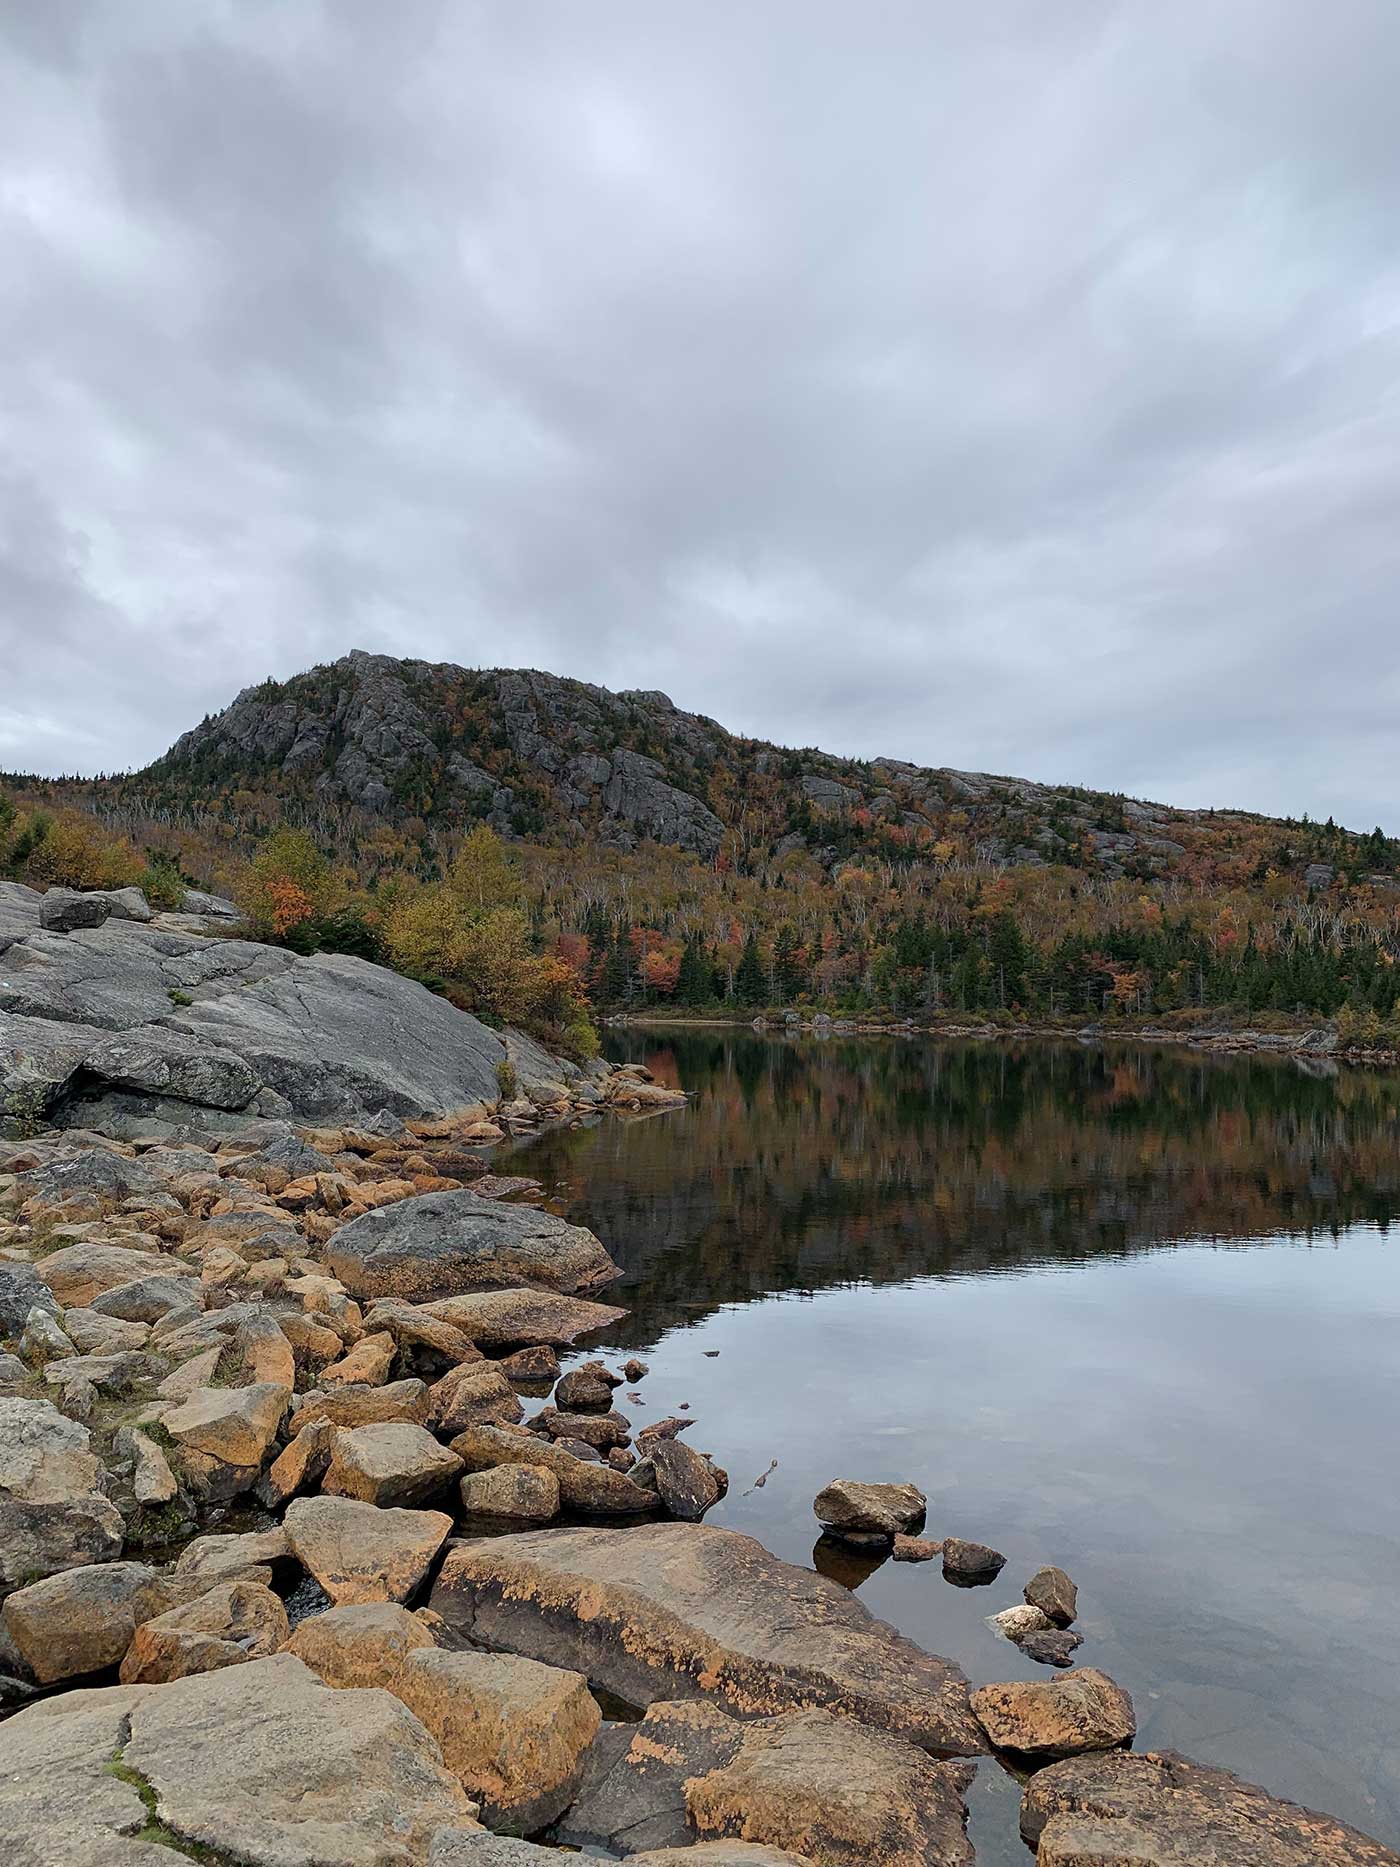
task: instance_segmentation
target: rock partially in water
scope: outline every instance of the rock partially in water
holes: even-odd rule
[[[1115,1751],[1059,1762],[1033,1776],[1022,1801],[1021,1828],[1041,1867],[1118,1867],[1126,1861],[1144,1867],[1290,1867],[1400,1867],[1400,1854],[1330,1817],[1281,1800],[1223,1770],[1207,1767],[1170,1752],[1137,1754]]]
[[[750,1537],[702,1525],[666,1523],[619,1532],[575,1529],[537,1532],[464,1544],[448,1552],[431,1603],[444,1619],[492,1646],[577,1670],[631,1704],[705,1695],[747,1716],[816,1703],[906,1737],[930,1750],[966,1756],[984,1747],[969,1709],[966,1681],[956,1665],[925,1653],[869,1613],[836,1583],[778,1560]],[[598,1468],[623,1485],[631,1481]]]
[[[1130,1742],[1137,1729],[1131,1697],[1109,1677],[1096,1669],[1084,1668],[1053,1680],[1025,1682],[1017,1681],[987,1685],[971,1693],[971,1709],[993,1746],[1033,1759],[1063,1758],[1087,1751],[1108,1750]]]
[[[1038,1570],[1027,1583],[1023,1592],[1026,1603],[1041,1610],[1049,1620],[1059,1627],[1067,1627],[1073,1624],[1077,1614],[1077,1591],[1075,1585],[1063,1570],[1053,1566],[1046,1566]]]
[[[815,1515],[830,1533],[845,1536],[851,1534],[874,1534],[890,1539],[897,1533],[915,1533],[923,1526],[927,1505],[926,1496],[912,1484],[869,1483],[839,1478],[827,1485],[814,1500]]]
[[[697,1522],[728,1490],[728,1477],[705,1456],[695,1451],[679,1439],[660,1442],[652,1449],[649,1460],[654,1474],[657,1491],[669,1515],[679,1520]]]
[[[394,1296],[425,1303],[465,1291],[513,1288],[525,1282],[570,1295],[611,1281],[621,1273],[596,1237],[584,1228],[533,1208],[496,1205],[465,1190],[421,1195],[365,1214],[335,1233],[325,1251],[326,1266],[355,1297]],[[454,1322],[476,1341],[482,1340],[465,1318],[435,1306],[434,1314]]]
[[[822,1710],[793,1711],[754,1721],[738,1721],[707,1701],[660,1702],[651,1706],[640,1724],[625,1728],[599,1759],[611,1766],[590,1775],[586,1787],[558,1826],[562,1839],[598,1843],[636,1858],[635,1849],[684,1848],[690,1843],[724,1836],[779,1847],[818,1867],[959,1867],[974,1857],[964,1834],[963,1775],[957,1766],[938,1764],[904,1740]]]
[[[942,1553],[944,1575],[947,1580],[961,1586],[985,1586],[995,1580],[1005,1565],[1006,1557],[991,1547],[957,1538],[949,1538],[944,1541]]]
[[[561,1498],[559,1480],[554,1472],[541,1466],[509,1464],[467,1474],[460,1482],[459,1492],[463,1510],[468,1514],[525,1523],[548,1523],[559,1513]]]
[[[1073,1664],[1073,1653],[1083,1644],[1083,1636],[1071,1630],[1052,1628],[1045,1631],[1032,1631],[1022,1635],[1018,1642],[1023,1653],[1038,1663],[1066,1668]]]

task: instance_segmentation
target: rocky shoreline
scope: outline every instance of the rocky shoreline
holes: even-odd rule
[[[30,903],[9,903],[21,933],[0,956],[0,990],[30,1007],[0,1014],[8,1088],[40,1082],[44,1099],[0,1151],[0,1858],[28,1867],[167,1867],[172,1854],[237,1867],[543,1867],[570,1848],[647,1867],[968,1867],[967,1792],[976,1770],[1009,1769],[1024,1780],[1021,1831],[1043,1867],[1194,1863],[1400,1867],[1400,1856],[1356,1832],[1185,1758],[1131,1752],[1136,1723],[1128,1692],[1076,1656],[1078,1597],[1062,1570],[1040,1569],[995,1624],[1047,1670],[1045,1678],[980,1684],[878,1620],[837,1579],[778,1560],[751,1537],[703,1522],[729,1483],[675,1414],[633,1431],[649,1370],[587,1345],[626,1312],[606,1300],[617,1270],[602,1239],[538,1206],[534,1182],[491,1172],[489,1147],[532,1124],[646,1114],[681,1103],[638,1067],[576,1069],[463,1016],[440,1023],[421,989],[353,961],[349,973],[142,921],[31,927]],[[993,1584],[1004,1565],[994,1548],[926,1534],[927,1500],[920,1488],[835,1477],[813,1503],[823,1539],[858,1556],[932,1562],[958,1587]],[[190,1006],[147,1015],[172,966],[207,995]],[[464,1095],[504,1058],[517,1073],[510,1095]],[[434,1081],[451,1083],[454,1102],[405,1110]],[[300,1033],[320,1071],[285,1066]]]

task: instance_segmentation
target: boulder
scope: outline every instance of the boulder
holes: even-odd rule
[[[42,898],[39,905],[39,925],[45,932],[66,934],[82,929],[102,927],[113,911],[109,897],[102,891],[80,892],[52,887]]]
[[[523,1408],[507,1378],[495,1364],[483,1361],[460,1364],[429,1389],[429,1419],[436,1431],[453,1436],[476,1424],[517,1423],[523,1418]]]
[[[334,1437],[339,1429],[322,1420],[313,1422],[296,1434],[259,1479],[256,1489],[257,1499],[269,1509],[276,1509],[301,1490],[309,1489],[323,1477],[329,1465]]]
[[[1131,1698],[1107,1674],[1085,1667],[1058,1679],[1026,1682],[1018,1681],[987,1685],[971,1693],[971,1709],[993,1746],[1033,1759],[1061,1758],[1087,1751],[1108,1750],[1130,1742],[1137,1729]]]
[[[390,1686],[439,1742],[444,1762],[481,1806],[484,1821],[493,1829],[517,1835],[529,1834],[554,1820],[570,1801],[583,1754],[599,1730],[602,1716],[583,1676],[509,1654],[420,1648],[407,1655]]]
[[[59,1316],[59,1303],[34,1266],[26,1261],[0,1262],[0,1338],[16,1340],[24,1329],[31,1310],[37,1308],[55,1318]]]
[[[206,1590],[224,1582],[238,1580],[270,1581],[273,1565],[291,1563],[292,1557],[290,1542],[283,1527],[259,1532],[207,1534],[195,1537],[182,1551],[175,1565],[175,1575],[195,1579]]]
[[[514,1384],[527,1388],[552,1385],[559,1377],[559,1362],[554,1349],[544,1343],[518,1350],[504,1357],[496,1364],[504,1375]]]
[[[280,1600],[266,1585],[252,1580],[236,1580],[219,1585],[192,1601],[166,1610],[139,1624],[121,1666],[120,1677],[126,1683],[162,1683],[270,1656],[282,1646],[289,1634],[287,1614]]]
[[[814,1500],[814,1511],[819,1521],[833,1534],[876,1534],[889,1538],[898,1533],[915,1533],[923,1526],[927,1503],[925,1495],[911,1484],[878,1484],[839,1479],[827,1485]]]
[[[586,1514],[610,1516],[636,1515],[656,1510],[657,1496],[634,1483],[631,1478],[596,1461],[583,1459],[565,1447],[518,1430],[492,1426],[470,1427],[451,1441],[451,1449],[463,1458],[468,1472],[478,1472],[509,1464],[539,1467],[552,1472],[558,1484],[563,1507]]]
[[[589,1768],[587,1786],[559,1824],[562,1837],[577,1843],[604,1845],[636,1860],[638,1849],[677,1848],[722,1837],[773,1846],[823,1867],[971,1867],[960,1768],[937,1762],[900,1738],[816,1708],[741,1723],[707,1701],[654,1703],[639,1724],[622,1728],[599,1761],[616,1756],[607,1770]]]
[[[612,1407],[612,1384],[584,1369],[571,1369],[560,1378],[555,1395],[555,1402],[559,1410],[570,1413],[607,1413]]]
[[[103,1493],[103,1466],[92,1450],[89,1432],[46,1401],[0,1396],[0,1589],[7,1590],[79,1565],[110,1560],[121,1551],[124,1527],[119,1511]]]
[[[1077,1589],[1064,1570],[1048,1565],[1038,1570],[1026,1584],[1023,1592],[1026,1603],[1037,1608],[1055,1625],[1065,1627],[1072,1625],[1077,1615]]]
[[[553,1440],[579,1441],[600,1451],[630,1444],[630,1423],[625,1417],[615,1412],[584,1414],[567,1414],[547,1406],[529,1422],[532,1429],[546,1434]]]
[[[333,1691],[292,1655],[284,1653],[149,1689],[133,1706],[120,1762],[151,1786],[158,1818],[180,1842],[253,1867],[374,1867],[425,1862],[433,1833],[445,1825],[469,1825],[474,1814],[458,1780],[442,1767],[436,1744],[405,1706],[386,1691]]]
[[[107,1291],[155,1273],[170,1277],[194,1277],[195,1266],[155,1250],[139,1250],[121,1245],[85,1242],[59,1248],[42,1259],[34,1268],[62,1307],[87,1307]]]
[[[341,1359],[324,1368],[319,1377],[320,1385],[326,1388],[353,1385],[379,1386],[385,1382],[391,1369],[396,1351],[395,1339],[386,1330],[363,1336]]]
[[[1022,1635],[1018,1643],[1025,1656],[1039,1663],[1064,1668],[1073,1664],[1073,1653],[1083,1644],[1083,1637],[1073,1630],[1053,1628],[1045,1631],[1031,1631]]]
[[[125,1655],[138,1626],[182,1598],[182,1591],[171,1580],[142,1563],[114,1561],[80,1566],[50,1576],[11,1593],[0,1612],[0,1625],[36,1680],[47,1685],[117,1665]]]
[[[295,1654],[328,1685],[338,1688],[388,1686],[409,1654],[419,1649],[435,1647],[432,1635],[419,1618],[394,1602],[364,1602],[334,1607],[303,1620],[285,1644],[284,1650]]]
[[[349,1385],[330,1391],[311,1390],[302,1397],[289,1418],[288,1432],[295,1437],[317,1422],[350,1428],[386,1421],[404,1420],[421,1425],[428,1417],[430,1405],[426,1385],[416,1377],[406,1379],[379,1387]]]
[[[442,1831],[435,1837],[428,1867],[559,1867],[559,1850],[515,1838],[494,1835],[487,1831],[457,1831]],[[722,1841],[700,1843],[680,1849],[649,1850],[628,1856],[628,1867],[811,1867],[809,1863],[785,1851],[745,1842]]]
[[[290,1400],[289,1390],[275,1383],[256,1383],[244,1387],[199,1389],[164,1413],[160,1426],[174,1444],[174,1459],[183,1477],[198,1491],[213,1498],[228,1498],[255,1483]]]
[[[443,1618],[484,1644],[576,1670],[633,1705],[702,1695],[749,1717],[815,1704],[909,1738],[926,1749],[954,1755],[975,1754],[984,1746],[969,1709],[966,1680],[953,1663],[927,1654],[871,1615],[840,1585],[776,1559],[751,1537],[702,1525],[665,1523],[618,1530],[547,1530],[463,1543],[448,1553],[431,1601]]]
[[[357,1499],[384,1507],[416,1505],[444,1490],[463,1471],[463,1461],[423,1427],[405,1422],[385,1422],[349,1429],[336,1429],[332,1440],[330,1461],[322,1486],[325,1494]]]
[[[365,1214],[336,1231],[325,1251],[326,1266],[355,1297],[399,1296],[419,1303],[467,1290],[515,1287],[524,1281],[568,1294],[594,1288],[621,1274],[592,1232],[534,1208],[497,1205],[464,1191],[423,1194]],[[481,1341],[466,1322],[450,1315],[445,1317]]]
[[[956,1584],[966,1586],[984,1586],[994,1581],[1005,1564],[1006,1557],[991,1547],[957,1538],[948,1538],[943,1541],[942,1564],[945,1578]]]
[[[188,1268],[181,1264],[166,1265],[163,1260],[160,1268],[108,1289],[93,1298],[90,1306],[94,1313],[156,1325],[172,1313],[198,1302],[199,1294],[188,1280]]]
[[[709,1460],[678,1439],[657,1443],[650,1452],[650,1462],[661,1501],[671,1516],[684,1521],[699,1521],[726,1489]]]
[[[334,1604],[406,1600],[419,1586],[451,1529],[453,1520],[442,1512],[380,1507],[354,1499],[321,1496],[294,1499],[287,1509],[284,1525],[291,1549]]]
[[[530,1347],[571,1347],[579,1337],[600,1330],[626,1317],[627,1310],[561,1293],[517,1286],[509,1288],[464,1293],[427,1305],[430,1313],[459,1327],[481,1347],[510,1348],[522,1343]]]
[[[1136,1754],[1112,1750],[1056,1763],[1032,1776],[1022,1800],[1021,1829],[1043,1867],[1184,1867],[1400,1867],[1400,1854],[1332,1818],[1279,1799],[1225,1771],[1201,1765],[1172,1752]]]
[[[463,1511],[468,1514],[532,1523],[548,1523],[558,1514],[561,1502],[560,1485],[555,1473],[540,1466],[511,1464],[469,1473],[460,1481],[460,1498]]]
[[[390,1298],[377,1299],[371,1306],[365,1320],[368,1330],[389,1332],[401,1350],[424,1349],[452,1364],[482,1361],[482,1353],[466,1333],[423,1308]]]

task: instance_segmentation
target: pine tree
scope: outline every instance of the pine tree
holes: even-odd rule
[[[768,1001],[767,979],[759,951],[756,934],[750,930],[745,940],[734,982],[734,998],[739,1004],[756,1007]]]

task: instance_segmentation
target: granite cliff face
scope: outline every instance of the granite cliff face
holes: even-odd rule
[[[712,860],[728,833],[762,837],[777,857],[804,849],[830,869],[896,835],[970,834],[989,858],[1025,865],[1068,860],[1106,874],[1169,872],[1183,858],[1204,815],[1015,779],[885,759],[858,761],[736,737],[711,719],[679,710],[662,692],[618,691],[534,671],[481,671],[357,652],[286,681],[255,686],[181,738],[166,756],[132,781],[155,794],[209,797],[236,787],[399,820],[412,817],[455,824],[482,819],[505,834],[576,842],[588,837],[627,850],[648,839]]]

